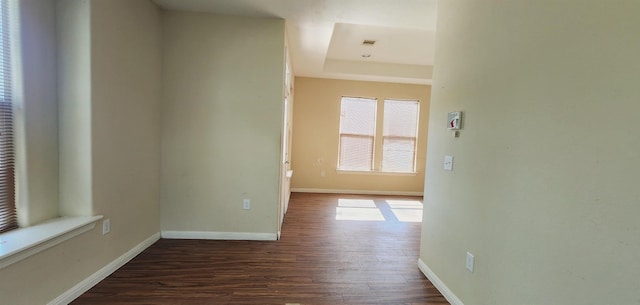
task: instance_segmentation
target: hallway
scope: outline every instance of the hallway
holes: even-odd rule
[[[281,304],[449,304],[417,268],[422,210],[421,197],[400,197],[293,193],[284,223],[280,241],[244,241],[176,240],[162,239],[71,304]]]

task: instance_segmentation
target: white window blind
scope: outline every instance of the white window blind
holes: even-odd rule
[[[383,145],[381,170],[385,172],[415,172],[415,163],[418,123],[419,105],[418,101],[394,100],[384,100],[383,138]]]
[[[0,0],[0,232],[4,232],[12,229],[17,228],[17,222],[15,206],[14,154],[13,137],[13,121],[11,65],[9,17],[8,0]]]
[[[341,103],[340,132],[340,146],[338,169],[342,170],[365,171],[371,171],[373,168],[373,156],[376,128],[376,117],[377,101],[374,99],[347,97],[343,97]]]

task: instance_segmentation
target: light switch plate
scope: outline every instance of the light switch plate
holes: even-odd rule
[[[110,219],[104,219],[102,223],[102,234],[105,235],[109,233],[110,233]]]
[[[446,155],[444,158],[444,170],[451,171],[452,171],[453,165],[453,156]]]
[[[474,262],[475,258],[474,255],[469,252],[467,252],[466,259],[466,265],[465,263],[466,268],[469,272],[473,273],[474,267]]]

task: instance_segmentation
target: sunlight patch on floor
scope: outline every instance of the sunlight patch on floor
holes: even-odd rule
[[[394,214],[398,221],[403,222],[422,222],[423,209],[423,205],[420,201],[412,200],[386,200],[387,204],[391,207],[391,210]]]
[[[376,205],[373,200],[361,199],[338,199],[338,205],[339,207],[360,208],[376,208]]]
[[[364,221],[384,221],[386,220],[378,208],[358,208],[340,207],[336,207],[336,220],[341,220]]]
[[[368,221],[384,221],[386,220],[380,210],[376,206],[373,200],[359,199],[338,199],[338,207],[336,207],[336,220]]]
[[[423,205],[421,201],[415,200],[385,200],[385,204],[381,204],[377,206],[374,200],[366,199],[344,199],[342,198],[338,200],[338,205],[336,208],[336,220],[365,221],[385,221],[389,220],[403,222],[422,222]],[[387,217],[384,216],[386,212]],[[380,210],[383,209],[384,213]]]

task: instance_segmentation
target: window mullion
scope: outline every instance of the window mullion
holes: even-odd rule
[[[377,99],[377,111],[376,115],[374,143],[373,152],[372,167],[374,171],[381,171],[382,166],[383,136],[384,109],[384,99]]]

